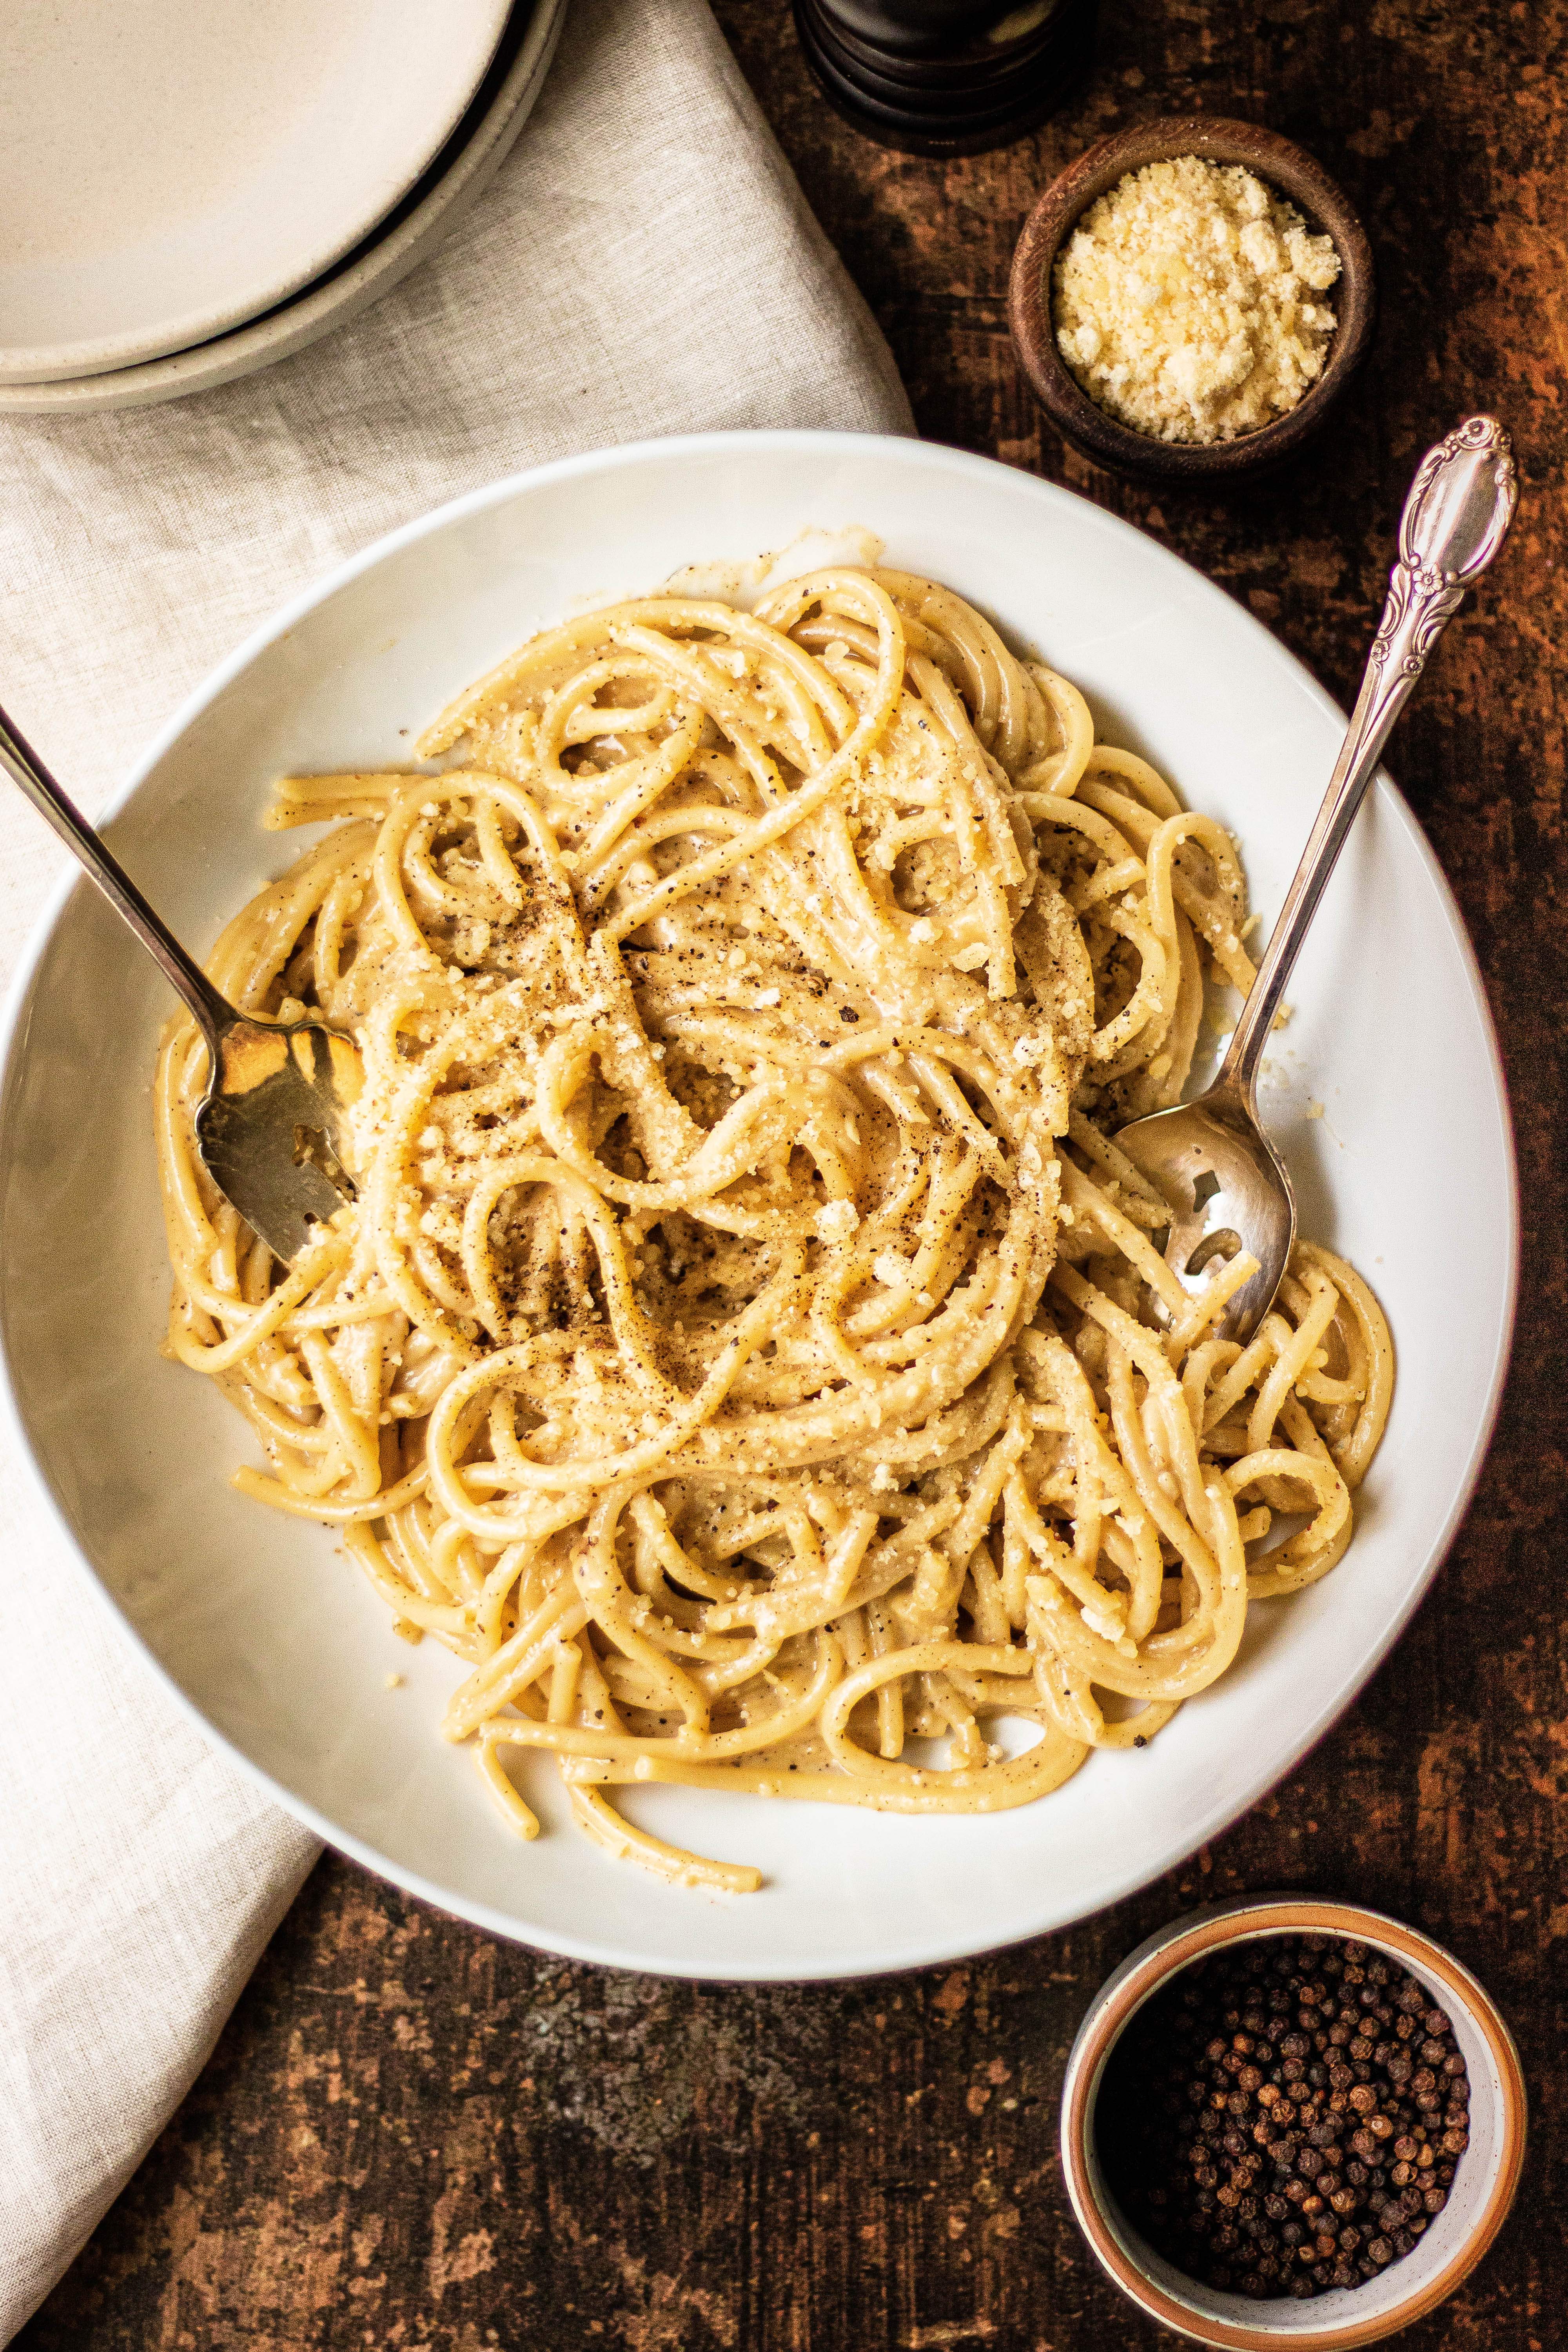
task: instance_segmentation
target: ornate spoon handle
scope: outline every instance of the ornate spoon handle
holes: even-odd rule
[[[1399,548],[1380,625],[1370,650],[1360,692],[1326,795],[1215,1086],[1238,1094],[1250,1114],[1262,1055],[1297,955],[1370,782],[1389,732],[1467,587],[1486,569],[1503,543],[1516,505],[1517,485],[1509,436],[1496,418],[1479,415],[1469,418],[1428,452],[1415,478],[1402,514]]]

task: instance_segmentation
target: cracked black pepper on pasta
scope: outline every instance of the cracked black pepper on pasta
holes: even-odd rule
[[[1184,1970],[1139,2010],[1113,2051],[1098,2096],[1094,2127],[1107,2179],[1126,2216],[1173,2266],[1209,2286],[1258,2298],[1311,2295],[1356,2286],[1410,2252],[1446,2203],[1468,2141],[1469,2085],[1449,2019],[1419,1979],[1364,1944],[1309,1936],[1251,1940]]]
[[[1099,742],[1083,697],[949,590],[899,571],[841,567],[780,584],[749,611],[677,593],[616,605],[537,636],[455,703],[415,747],[419,768],[284,779],[269,824],[327,831],[228,927],[208,968],[234,1003],[286,1021],[318,1013],[356,1042],[365,1072],[342,1145],[356,1195],[290,1267],[275,1264],[210,1182],[194,1139],[206,1049],[188,1019],[166,1038],[156,1108],[173,1267],[169,1353],[216,1380],[247,1415],[266,1461],[235,1482],[275,1508],[336,1528],[408,1638],[444,1642],[468,1668],[444,1718],[516,1833],[539,1832],[511,1759],[552,1756],[584,1832],[669,1879],[748,1892],[762,1872],[668,1844],[616,1811],[616,1789],[654,1782],[923,1812],[995,1812],[1055,1790],[1096,1749],[1141,1747],[1233,1664],[1253,1604],[1297,1592],[1336,1567],[1389,1410],[1394,1360],[1382,1309],[1352,1267],[1303,1238],[1269,1314],[1244,1349],[1215,1328],[1255,1262],[1242,1254],[1179,1277],[1155,1246],[1172,1213],[1110,1139],[1122,1121],[1178,1100],[1196,1054],[1207,977],[1250,987],[1245,881],[1232,837],[1135,754]],[[992,1733],[1005,1716],[1037,1727],[1019,1753]]]

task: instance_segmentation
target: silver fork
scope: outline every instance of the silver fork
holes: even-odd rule
[[[6,715],[0,709],[0,764],[58,835],[154,960],[195,1020],[207,1045],[210,1076],[195,1120],[197,1148],[210,1176],[241,1216],[279,1259],[291,1263],[310,1244],[314,1227],[327,1223],[356,1193],[344,1162],[344,1114],[357,1095],[363,1073],[353,1039],[321,1022],[273,1023],[239,1012],[216,990],[168,929]]]

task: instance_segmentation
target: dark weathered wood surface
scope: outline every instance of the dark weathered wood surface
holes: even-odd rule
[[[1063,2208],[1054,2147],[1057,2090],[1068,2042],[1093,1988],[1134,1940],[1194,1897],[1284,1883],[1373,1897],[1429,1927],[1482,1971],[1517,2028],[1536,2109],[1521,2204],[1485,2264],[1450,2305],[1402,2339],[1415,2352],[1539,2352],[1568,2340],[1563,2180],[1568,1729],[1560,1592],[1568,1559],[1562,1011],[1568,997],[1563,814],[1563,404],[1568,388],[1568,0],[1108,0],[1095,79],[1071,111],[1005,153],[944,165],[885,154],[835,121],[805,80],[783,0],[720,0],[720,16],[814,204],[890,337],[925,433],[1060,478],[1141,524],[1225,583],[1344,697],[1354,685],[1403,487],[1422,447],[1468,406],[1496,406],[1514,428],[1526,487],[1513,541],[1479,608],[1453,627],[1394,754],[1465,909],[1489,984],[1515,1094],[1526,1237],[1515,1375],[1479,1499],[1425,1609],[1361,1702],[1285,1787],[1189,1867],[1080,1928],[962,1969],[843,1988],[702,1990],[577,1969],[498,1944],[329,1859],[266,1956],[203,2078],[86,2252],[19,2339],[32,2352],[306,2352],[306,2347],[572,2352],[871,2352],[972,2346],[992,2352],[1108,2352],[1162,2344],[1098,2275]],[[1147,111],[1196,108],[1255,116],[1312,147],[1359,202],[1382,269],[1379,347],[1342,431],[1284,481],[1223,502],[1156,498],[1095,474],[1042,433],[1008,347],[1004,299],[1010,247],[1033,193],[1091,137]]]

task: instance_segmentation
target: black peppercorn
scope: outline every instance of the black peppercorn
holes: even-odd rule
[[[1442,2210],[1468,2139],[1468,2084],[1448,2019],[1415,1979],[1360,1945],[1309,1937],[1235,1946],[1185,1970],[1139,2010],[1113,2051],[1098,2094],[1094,2126],[1108,2181],[1127,2217],[1172,2265],[1207,2284],[1258,2300],[1355,2287],[1414,2249],[1432,2216]]]

